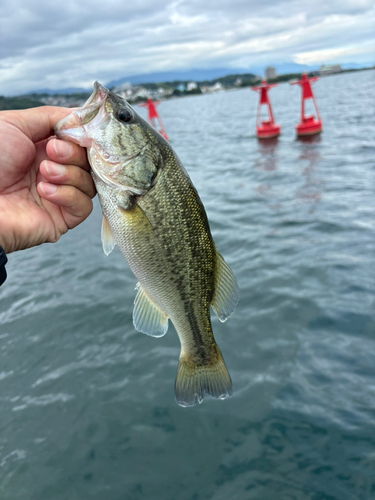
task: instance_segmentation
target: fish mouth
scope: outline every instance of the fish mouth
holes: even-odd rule
[[[109,92],[110,91],[103,86],[97,81],[94,82],[94,87],[93,91],[91,95],[86,102],[83,107],[100,102],[102,102],[108,96]]]
[[[83,147],[90,147],[92,144],[92,139],[87,136],[89,131],[97,127],[99,123],[103,126],[108,122],[109,118],[108,114],[105,109],[106,100],[109,94],[109,90],[104,87],[97,81],[94,82],[94,90],[88,99],[82,107],[74,110],[68,115],[62,119],[55,125],[54,130],[56,136],[61,139],[65,139],[78,144]]]

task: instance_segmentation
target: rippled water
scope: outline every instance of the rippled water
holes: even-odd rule
[[[285,84],[270,91],[276,118],[283,128],[279,141],[262,146],[254,136],[257,95],[249,89],[164,102],[159,109],[173,145],[190,174],[204,202],[217,246],[237,275],[242,297],[233,316],[224,324],[213,318],[214,332],[234,381],[234,396],[222,402],[206,398],[202,405],[185,409],[174,403],[173,388],[180,346],[173,327],[159,340],[134,331],[131,318],[135,280],[117,249],[107,259],[101,249],[100,234],[101,212],[97,203],[90,219],[55,244],[9,255],[8,280],[0,290],[0,498],[6,500],[34,499],[179,500],[242,500],[259,499],[364,500],[375,498],[375,180],[374,71],[321,78],[314,86],[325,129],[321,138],[306,142],[296,141],[293,129],[299,115],[299,89]]]

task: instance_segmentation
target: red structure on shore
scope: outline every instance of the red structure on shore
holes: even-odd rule
[[[313,92],[312,91],[311,84],[319,79],[318,77],[312,77],[308,78],[305,73],[303,73],[300,81],[291,82],[291,85],[300,85],[302,89],[301,98],[301,113],[300,122],[295,126],[297,135],[299,137],[308,136],[317,134],[321,133],[322,129],[322,124],[318,109]],[[313,115],[305,115],[305,100],[312,98],[316,113],[316,117]]]
[[[278,137],[280,133],[281,126],[274,123],[274,119],[271,104],[268,95],[268,90],[278,85],[276,84],[268,84],[264,79],[261,85],[259,86],[252,87],[252,90],[258,92],[260,95],[257,112],[256,127],[256,134],[259,139],[268,139]],[[261,121],[260,117],[261,113],[261,106],[266,104],[268,111],[268,119]]]
[[[151,97],[146,99],[148,100],[144,103],[139,104],[139,106],[147,108],[148,114],[148,122],[167,140],[169,140],[162,121],[160,117],[157,112],[156,108],[160,103],[160,101],[152,101]]]

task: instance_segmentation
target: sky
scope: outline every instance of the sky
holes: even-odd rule
[[[375,15],[374,0],[168,0],[66,0],[59,2],[40,0],[0,0],[0,95],[16,95],[43,88],[58,89],[69,87],[91,88],[94,81],[106,82],[128,76],[164,71],[215,68],[224,68],[252,72],[253,68],[258,68],[292,62],[312,66],[336,63],[374,64],[375,44]]]

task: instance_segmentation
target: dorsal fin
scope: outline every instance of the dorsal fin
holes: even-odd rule
[[[106,218],[103,213],[101,232],[101,239],[104,253],[108,256],[112,251],[115,245],[116,245],[115,241],[113,237],[112,231]]]
[[[166,314],[158,308],[155,304],[146,294],[139,284],[135,287],[138,291],[134,302],[133,317],[133,322],[135,329],[150,336],[159,337],[164,335],[168,328],[168,318]]]
[[[211,306],[221,322],[224,322],[231,314],[235,308],[239,300],[239,290],[237,282],[230,268],[224,260],[220,253],[216,250],[215,286],[215,290]]]

